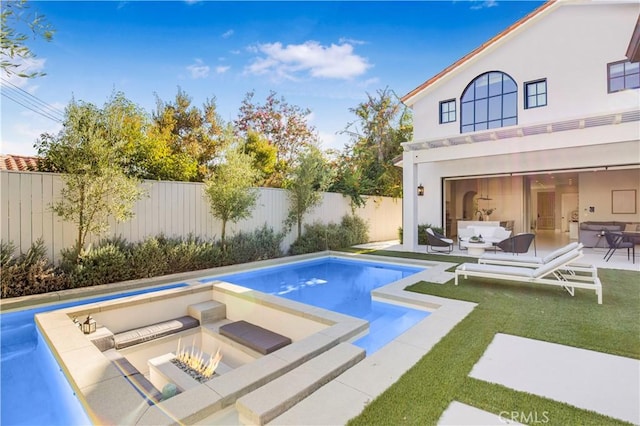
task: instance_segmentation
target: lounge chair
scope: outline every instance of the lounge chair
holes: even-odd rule
[[[593,268],[593,273],[584,275],[574,273],[569,265],[574,263],[583,256],[582,250],[572,250],[534,269],[525,267],[471,263],[465,263],[457,267],[455,273],[455,285],[458,286],[458,279],[461,274],[465,279],[470,276],[537,284],[543,284],[563,287],[573,296],[576,288],[590,289],[596,292],[598,304],[602,304],[602,287],[595,268]]]
[[[583,243],[573,242],[554,251],[543,257],[531,256],[522,256],[514,257],[514,256],[501,253],[486,253],[478,259],[478,263],[485,264],[489,264],[513,266],[532,267],[536,268],[553,260],[566,253],[576,250],[581,250],[583,246]]]
[[[426,231],[427,241],[427,253],[429,253],[429,246],[432,252],[440,252],[451,253],[453,249],[453,240],[444,237],[444,235],[438,233],[429,227]],[[438,249],[434,248],[437,247],[444,247],[446,250]]]

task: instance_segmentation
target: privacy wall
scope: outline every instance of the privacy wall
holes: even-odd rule
[[[61,221],[49,206],[58,199],[63,184],[59,174],[50,173],[0,171],[0,237],[3,242],[12,242],[20,252],[25,252],[37,238],[42,238],[48,251],[49,259],[59,260],[61,249],[71,247],[76,239],[77,231],[74,224]],[[129,241],[139,241],[151,236],[162,234],[173,237],[199,236],[205,238],[219,238],[221,231],[221,222],[212,216],[201,183],[157,181],[144,181],[142,184],[147,193],[134,207],[134,219],[124,223],[112,222],[108,236],[121,236]],[[356,210],[356,214],[369,224],[370,241],[395,240],[402,220],[402,200],[383,197],[369,197],[366,206]],[[249,232],[265,224],[277,231],[283,230],[283,223],[288,211],[287,191],[279,189],[259,188],[260,195],[251,218],[232,224],[228,224],[227,235],[232,235],[240,231]],[[339,222],[344,215],[351,213],[349,199],[337,193],[325,193],[321,204],[307,215],[304,223],[321,222]],[[297,236],[294,228],[283,241],[283,250],[287,250]]]

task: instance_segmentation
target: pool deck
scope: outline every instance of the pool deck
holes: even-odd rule
[[[640,406],[637,402],[640,361],[544,342],[503,335],[497,335],[471,373],[473,377],[571,404],[640,425]],[[476,304],[403,291],[406,286],[422,280],[444,284],[453,278],[453,273],[445,271],[455,263],[443,262],[428,262],[397,259],[398,263],[430,264],[429,269],[374,291],[373,298],[380,300],[391,300],[395,303],[421,306],[433,313],[375,353],[369,356],[320,388],[269,423],[281,425],[339,425],[358,415],[366,405],[392,385],[457,324],[474,309]],[[517,418],[490,413],[453,401],[440,420],[439,424],[518,424]],[[638,263],[634,264],[620,256],[607,263],[602,260],[602,253],[596,249],[585,249],[585,260],[600,268],[640,270]],[[198,421],[193,424],[241,424],[238,412],[231,406]],[[401,246],[385,243],[368,247],[401,251]],[[395,261],[396,259],[357,255],[356,257],[378,261]],[[574,362],[563,369],[557,362],[563,359],[570,359]],[[523,358],[507,371],[503,368],[516,358]],[[598,380],[584,380],[585,375],[590,378],[595,370]],[[527,345],[527,354],[520,354],[520,345]],[[267,266],[280,263],[280,259],[263,263]],[[240,270],[231,268],[217,273],[224,274]],[[183,275],[185,280],[196,276],[192,273]],[[545,250],[538,248],[538,255],[545,255]],[[466,251],[454,254],[467,255]],[[540,417],[546,413],[535,413]]]

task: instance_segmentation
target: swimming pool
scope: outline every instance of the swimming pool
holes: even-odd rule
[[[345,259],[329,257],[245,272],[201,279],[201,283],[217,280],[225,281],[259,291],[363,319],[369,321],[369,334],[352,343],[363,348],[370,355],[428,316],[430,312],[372,300],[370,291],[422,271],[424,268],[388,263]]]
[[[0,425],[80,425],[91,424],[87,416],[35,325],[34,318],[35,314],[73,306],[179,287],[186,286],[186,282],[159,287],[63,303],[24,310],[0,314],[0,389]]]

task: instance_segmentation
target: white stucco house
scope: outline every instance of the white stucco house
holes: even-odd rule
[[[417,251],[417,225],[426,223],[442,226],[450,237],[457,234],[456,224],[462,220],[477,220],[482,210],[495,210],[490,216],[491,221],[513,221],[513,232],[527,232],[532,229],[565,232],[578,221],[640,221],[640,112],[639,25],[640,1],[567,0],[545,3],[528,15],[405,95],[401,100],[414,111],[414,135],[412,141],[405,143],[402,160],[404,189],[403,210],[404,250]],[[424,195],[418,195],[418,187],[422,187]]]

